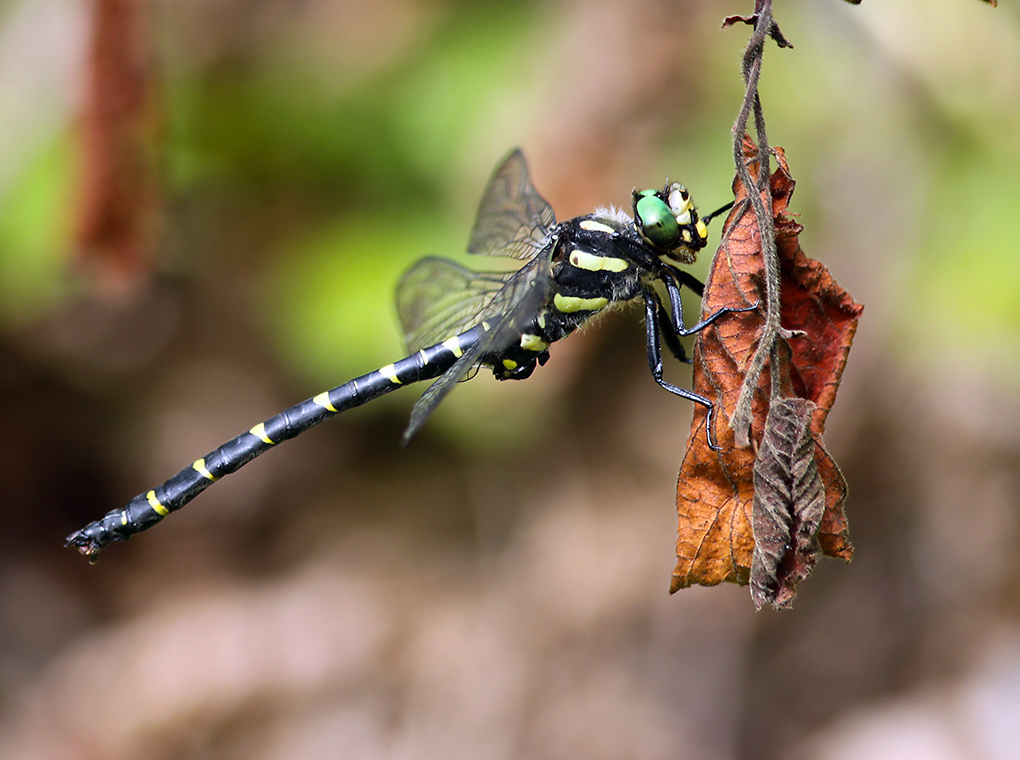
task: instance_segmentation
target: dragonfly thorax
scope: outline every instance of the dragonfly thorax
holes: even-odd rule
[[[633,254],[638,240],[631,220],[623,213],[597,213],[568,220],[556,226],[547,244],[550,248],[548,263],[549,271],[543,298],[532,313],[522,312],[512,333],[493,343],[492,348],[481,357],[481,363],[490,366],[497,379],[524,379],[549,359],[548,347],[572,333],[596,314],[615,303],[632,299],[639,295],[654,259],[645,257],[635,258]]]

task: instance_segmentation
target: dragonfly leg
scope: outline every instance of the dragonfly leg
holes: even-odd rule
[[[673,273],[676,277],[680,286],[686,286],[691,290],[697,294],[699,298],[703,296],[704,288],[704,283],[685,270],[680,270]]]
[[[759,304],[741,308],[723,307],[689,328],[685,327],[683,319],[683,308],[680,290],[681,284],[676,274],[672,272],[664,271],[661,277],[670,299],[672,322],[672,328],[678,336],[687,336],[699,332],[727,314],[752,311],[758,308]],[[688,284],[685,279],[684,284]]]
[[[707,408],[706,423],[706,434],[709,447],[713,450],[722,450],[714,441],[712,430],[714,407],[712,401],[706,397],[693,391],[674,386],[663,379],[663,367],[660,341],[661,333],[659,325],[664,308],[653,290],[644,292],[646,315],[646,342],[649,367],[656,382],[667,391],[693,402],[700,404]]]
[[[656,312],[659,323],[658,326],[662,340],[675,358],[681,363],[692,364],[692,360],[687,355],[686,350],[676,333],[671,322],[671,318],[667,310],[663,307],[656,293],[655,297],[657,304]]]

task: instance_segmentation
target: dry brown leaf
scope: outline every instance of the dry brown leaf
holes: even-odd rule
[[[158,223],[159,202],[156,149],[160,123],[154,53],[148,23],[148,8],[135,0],[91,0],[93,16],[86,86],[81,116],[81,176],[77,231],[77,263],[94,276],[99,287],[115,293],[133,286],[150,266]]]
[[[702,311],[705,316],[723,307],[740,308],[761,304],[761,309],[729,315],[699,334],[694,347],[694,390],[713,400],[717,411],[713,433],[721,451],[709,449],[704,429],[707,411],[697,407],[678,483],[678,560],[670,591],[696,584],[713,585],[723,582],[751,583],[754,558],[755,467],[770,411],[771,367],[761,374],[752,401],[751,446],[738,448],[728,424],[764,324],[765,279],[758,226],[744,186],[735,180],[736,202],[706,282]],[[789,503],[783,521],[788,528],[781,555],[769,560],[759,551],[756,602],[786,605],[793,597],[793,586],[809,572],[817,553],[849,559],[852,553],[843,506],[846,494],[845,480],[821,443],[825,419],[832,406],[862,307],[834,282],[823,265],[805,256],[797,239],[802,227],[786,215],[794,184],[781,148],[774,150],[778,165],[770,180],[771,198],[763,198],[774,213],[781,272],[781,324],[793,337],[779,340],[778,400],[803,399],[811,404],[797,407],[810,416],[811,462],[824,489],[824,506],[819,519],[800,517]],[[753,175],[757,176],[756,148],[747,141],[744,151]],[[804,527],[812,527],[810,536],[794,535]],[[758,511],[776,506],[759,501]]]

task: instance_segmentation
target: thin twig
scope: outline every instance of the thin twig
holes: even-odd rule
[[[764,261],[765,277],[765,321],[759,342],[746,373],[730,422],[738,446],[748,446],[753,396],[757,388],[758,381],[778,339],[783,333],[780,322],[780,275],[771,202],[767,208],[763,195],[769,197],[770,158],[771,150],[767,140],[764,116],[758,92],[765,38],[770,36],[781,46],[789,46],[773,20],[771,0],[756,0],[753,32],[743,56],[743,71],[746,87],[745,95],[734,129],[733,155],[737,173],[748,192],[758,225]],[[747,129],[747,123],[753,111],[757,138],[759,173],[757,183],[753,182],[743,155],[743,139]]]

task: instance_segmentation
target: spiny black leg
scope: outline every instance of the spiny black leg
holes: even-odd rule
[[[659,328],[662,340],[675,358],[679,361],[686,364],[693,364],[692,360],[688,357],[685,348],[674,331],[668,312],[662,305],[657,293],[653,293],[657,303],[657,308],[656,310],[659,321]]]
[[[703,297],[704,291],[704,283],[685,270],[679,270],[674,273],[677,278],[679,285],[686,286],[700,297]]]
[[[721,317],[731,313],[739,313],[758,309],[758,304],[742,308],[724,307],[689,328],[684,327],[683,317],[682,298],[680,292],[680,285],[676,273],[665,270],[659,275],[666,288],[671,304],[672,328],[678,336],[687,336],[699,332],[716,321]]]
[[[664,389],[683,398],[707,407],[706,424],[706,435],[709,447],[713,450],[722,450],[715,444],[712,432],[712,425],[714,413],[713,403],[706,397],[692,391],[677,387],[663,380],[663,369],[660,342],[659,315],[663,308],[653,291],[645,291],[644,296],[646,312],[646,344],[649,367],[656,382]]]

